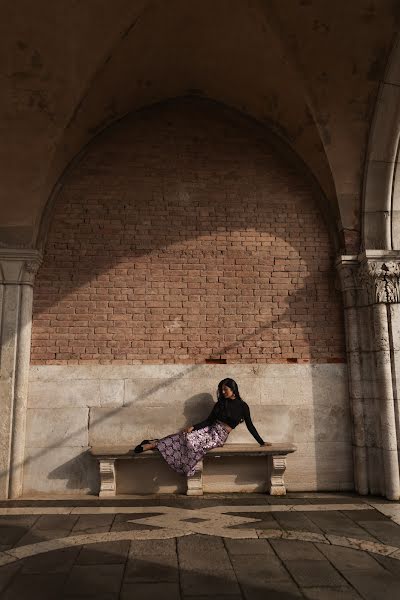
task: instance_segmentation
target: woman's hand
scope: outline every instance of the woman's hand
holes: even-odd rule
[[[188,433],[192,432],[194,428],[193,426],[190,426],[186,428],[185,427],[184,432]]]

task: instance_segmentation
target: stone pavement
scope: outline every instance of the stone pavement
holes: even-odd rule
[[[259,494],[242,495],[209,495],[199,498],[174,496],[120,497],[108,500],[93,498],[26,499],[0,502],[0,600],[67,600],[90,598],[101,600],[173,600],[177,599],[208,600],[307,599],[311,600],[400,599],[400,503],[392,503],[379,498],[365,498],[350,494],[290,494],[280,499]]]

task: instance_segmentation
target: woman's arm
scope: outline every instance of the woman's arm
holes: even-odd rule
[[[244,404],[244,419],[248,430],[260,445],[262,445],[266,444],[258,433],[251,419],[249,406],[245,403]]]

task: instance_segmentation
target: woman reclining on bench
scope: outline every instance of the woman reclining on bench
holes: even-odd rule
[[[217,401],[207,419],[178,433],[173,434],[158,440],[144,440],[134,449],[135,453],[156,449],[159,451],[170,467],[179,473],[188,476],[194,476],[196,465],[210,449],[223,446],[228,438],[229,432],[244,420],[249,431],[261,446],[272,444],[263,441],[252,422],[248,404],[241,399],[237,383],[232,378],[225,378],[218,384]]]

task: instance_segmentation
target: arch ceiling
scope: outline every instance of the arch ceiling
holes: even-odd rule
[[[328,3],[323,0],[296,0],[288,5],[279,1],[246,0],[169,0],[95,0],[60,2],[20,0],[3,4],[2,34],[5,62],[2,69],[2,104],[3,122],[0,146],[4,171],[2,175],[0,241],[2,245],[34,246],[44,208],[54,187],[68,164],[97,133],[131,111],[167,98],[190,94],[211,98],[238,109],[270,127],[289,143],[311,171],[321,187],[339,230],[343,229],[349,250],[358,244],[360,202],[364,156],[373,107],[398,21],[399,6],[391,0]]]

